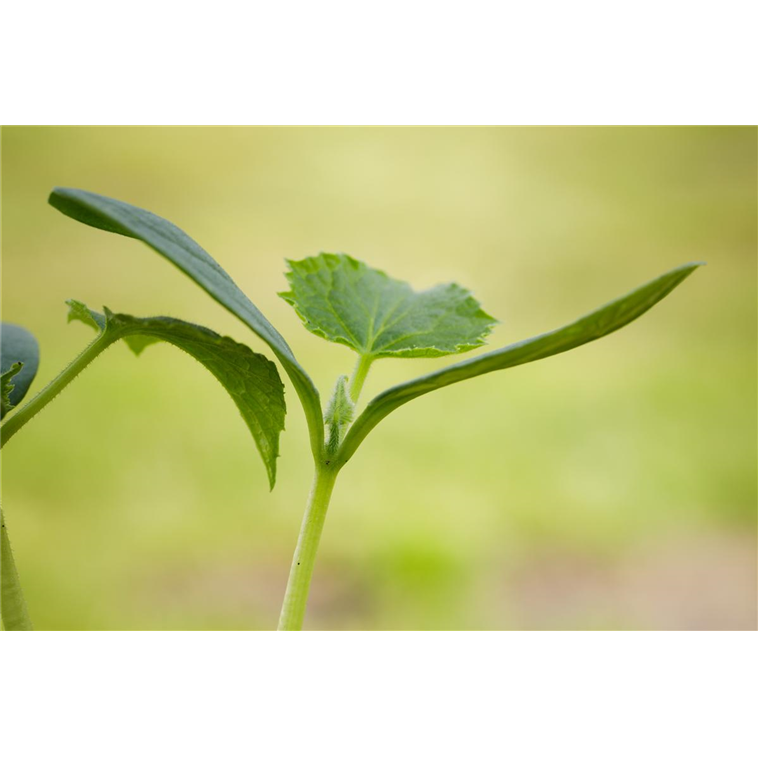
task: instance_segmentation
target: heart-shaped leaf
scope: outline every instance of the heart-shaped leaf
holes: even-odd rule
[[[364,357],[434,357],[465,352],[480,347],[497,321],[482,310],[478,302],[469,291],[454,283],[438,285],[426,291],[416,292],[407,284],[344,254],[323,253],[300,261],[287,261],[290,268],[286,275],[292,290],[280,294],[295,310],[308,330],[328,340],[348,346]]]

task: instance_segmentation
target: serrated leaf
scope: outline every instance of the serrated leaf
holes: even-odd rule
[[[632,322],[665,297],[703,263],[690,263],[674,269],[624,296],[564,327],[453,365],[386,390],[370,401],[348,432],[339,453],[338,465],[344,464],[353,454],[367,434],[387,415],[410,400],[437,389],[490,372],[513,367],[538,360],[570,350],[605,336]]]
[[[287,342],[239,288],[224,269],[199,245],[177,226],[154,214],[124,202],[79,189],[55,188],[49,198],[49,203],[64,214],[87,225],[140,240],[173,263],[197,283],[218,302],[239,318],[269,345],[290,377],[303,405],[308,423],[313,453],[320,456],[323,447],[324,433],[319,394],[311,379],[295,358]]]
[[[0,418],[4,416],[11,408],[17,406],[23,399],[36,375],[39,363],[39,347],[36,339],[29,331],[17,325],[3,322],[0,327],[0,374],[2,374],[2,406],[0,410]],[[17,362],[22,366],[16,370],[12,368]]]
[[[0,510],[0,621],[5,631],[29,631],[33,630],[24,598],[2,510]]]
[[[438,285],[426,291],[416,292],[407,284],[344,254],[322,253],[299,261],[287,261],[290,269],[286,274],[291,290],[280,294],[295,310],[308,330],[328,340],[348,346],[363,356],[378,357],[434,357],[465,352],[480,347],[497,321],[482,310],[478,302],[469,291],[454,283]]]
[[[279,451],[279,436],[284,427],[285,412],[284,389],[275,364],[262,355],[256,353],[246,346],[203,327],[176,319],[164,317],[139,318],[123,314],[114,314],[106,308],[104,315],[91,310],[77,300],[69,300],[69,320],[80,320],[99,329],[103,338],[112,342],[123,338],[137,354],[150,343],[165,341],[181,349],[199,361],[219,380],[235,403],[251,433],[265,465],[272,489],[276,479],[276,461]]]

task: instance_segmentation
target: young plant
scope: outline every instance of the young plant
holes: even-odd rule
[[[347,346],[358,354],[352,377],[339,376],[323,413],[319,391],[284,339],[212,257],[180,229],[156,215],[119,201],[77,189],[54,189],[48,201],[62,213],[85,224],[142,241],[183,271],[267,344],[292,382],[306,417],[314,468],[313,482],[293,558],[279,622],[279,630],[301,629],[319,542],[337,476],[372,429],[391,412],[414,398],[460,381],[558,354],[609,334],[636,319],[673,290],[701,264],[693,263],[678,267],[565,327],[455,364],[385,390],[366,404],[361,414],[355,413],[364,383],[372,364],[378,359],[432,357],[464,353],[482,346],[497,321],[486,313],[469,291],[456,284],[439,285],[422,293],[346,255],[324,253],[299,261],[288,261],[288,291],[281,293],[309,331],[327,340]],[[283,387],[274,363],[245,346],[202,327],[168,318],[138,318],[91,311],[79,302],[71,301],[69,318],[84,321],[98,330],[98,336],[86,350],[44,390],[1,426],[3,445],[99,354],[122,337],[137,354],[148,344],[161,338],[185,350],[213,372],[234,400],[252,434],[267,471],[272,488],[275,482],[279,435],[284,427],[285,406]]]

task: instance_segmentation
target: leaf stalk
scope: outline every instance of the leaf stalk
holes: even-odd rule
[[[359,397],[375,356],[369,355],[361,355],[357,360],[350,383],[350,396],[353,402],[357,403]]]
[[[4,446],[17,432],[49,403],[90,364],[93,360],[110,346],[117,338],[104,333],[93,341],[87,348],[54,379],[31,400],[18,410],[0,426],[0,448]]]
[[[43,409],[97,357],[119,337],[102,333],[73,361],[54,379],[31,400],[0,425],[0,449],[4,446],[16,433]],[[2,566],[0,573],[0,616],[5,630],[33,630],[22,591],[2,511],[0,511],[0,559]]]

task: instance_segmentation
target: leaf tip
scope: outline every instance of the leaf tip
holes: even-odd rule
[[[49,192],[47,203],[56,208],[56,204],[59,200],[60,195],[65,191],[65,188],[56,186]]]
[[[693,261],[679,266],[679,270],[691,272],[695,270],[700,267],[708,265],[706,261]]]
[[[680,282],[684,280],[700,267],[707,265],[706,261],[693,261],[677,267],[665,275],[674,275],[679,274],[680,278]]]

